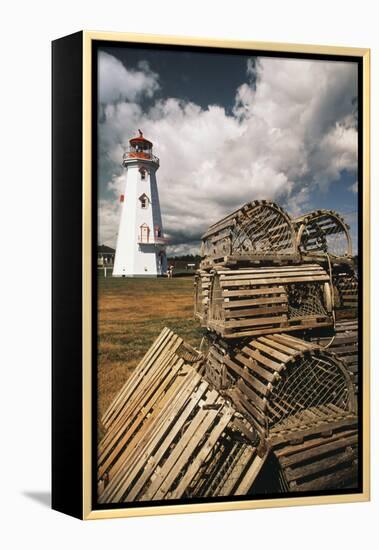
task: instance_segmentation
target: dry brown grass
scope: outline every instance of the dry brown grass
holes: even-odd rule
[[[170,279],[114,279],[110,277],[104,279],[100,273],[98,289],[98,412],[100,418],[163,328],[168,326],[193,345],[198,346],[203,333],[197,322],[193,320],[193,277],[181,277]]]

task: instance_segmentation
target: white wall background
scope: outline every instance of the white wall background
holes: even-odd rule
[[[373,398],[372,503],[285,509],[89,522],[83,523],[49,510],[47,504],[50,480],[50,40],[81,29],[107,30],[199,36],[235,39],[372,47],[372,134],[373,282],[378,281],[378,186],[378,58],[379,46],[375,2],[342,0],[309,2],[302,0],[221,1],[201,0],[186,1],[144,0],[140,3],[125,0],[91,1],[66,0],[59,2],[13,0],[2,4],[1,57],[1,150],[2,154],[0,186],[2,265],[1,303],[2,325],[0,404],[1,487],[0,492],[1,521],[0,538],[3,548],[109,548],[233,548],[280,548],[303,549],[372,547],[377,544],[378,492],[378,429],[377,314],[373,320],[373,347],[372,378]],[[378,304],[377,286],[372,293],[373,311]]]

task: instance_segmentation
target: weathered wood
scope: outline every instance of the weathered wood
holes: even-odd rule
[[[245,475],[236,489],[235,492],[236,495],[241,495],[248,494],[252,487],[254,482],[255,481],[267,458],[268,453],[267,451],[263,457],[257,455],[254,459]]]
[[[350,377],[342,363],[332,354],[324,350],[318,345],[287,334],[276,334],[251,340],[247,343],[233,344],[223,344],[223,353],[215,355],[219,371],[223,366],[229,377],[228,395],[231,399],[235,408],[244,416],[247,412],[254,425],[264,427],[264,437],[293,430],[306,430],[310,424],[334,421],[355,411],[354,392]],[[215,344],[210,347],[210,355],[213,355]]]
[[[343,268],[340,267],[333,270],[333,280],[334,302],[339,318],[344,318],[352,315],[356,315],[358,306],[359,290],[358,278],[353,268],[348,266],[343,266]]]
[[[203,270],[199,270],[195,273],[194,282],[194,317],[200,320],[201,325],[205,326],[206,321],[208,313],[209,292],[211,284],[212,275],[207,272]]]
[[[342,361],[350,375],[354,386],[356,396],[358,395],[359,385],[359,353],[358,330],[358,321],[356,320],[343,320],[337,321],[335,330],[332,334],[325,336],[318,336],[313,334],[309,335],[309,338],[323,347],[327,346],[327,349],[332,352]]]
[[[332,260],[335,258],[345,258],[350,259],[352,256],[352,246],[349,227],[337,212],[329,210],[317,210],[298,217],[292,221],[297,232],[297,240],[300,252],[303,256],[322,255],[328,255]]]
[[[225,329],[223,336],[224,338],[233,340],[245,338],[253,336],[260,336],[262,333],[268,335],[276,334],[278,331],[283,332],[295,331],[319,328],[320,329],[330,327],[330,322],[317,321],[319,319],[314,319],[310,321],[305,321],[301,323],[297,321],[291,321],[287,327],[283,327],[282,325],[271,328],[270,327],[262,329],[263,328],[255,329],[249,328],[235,332],[236,329]],[[214,329],[216,333],[222,333],[223,327],[216,323],[208,322],[208,329]]]
[[[258,285],[261,286],[273,284],[285,284],[313,282],[329,282],[330,278],[328,274],[326,272],[315,274],[310,273],[309,276],[305,275],[300,275],[292,277],[274,276],[264,278],[264,272],[258,277],[254,278],[250,276],[248,279],[235,279],[221,280],[220,283],[221,288],[230,288],[242,286]]]
[[[236,456],[231,456],[233,461],[230,467],[224,475],[224,477],[214,492],[214,496],[226,496],[242,494],[242,495],[249,494],[250,487],[254,485],[254,482],[257,476],[252,479],[252,483],[246,489],[243,487],[239,487],[242,479],[244,479],[247,472],[256,457],[256,449],[248,446],[240,448],[240,453]],[[257,471],[258,476],[259,471]]]
[[[304,451],[308,449],[318,448],[320,444],[324,444],[326,442],[326,436],[318,437],[313,434],[313,437],[310,439],[302,440],[302,442],[297,444],[290,444],[286,443],[284,447],[277,447],[275,450],[275,454],[277,458],[286,457],[284,458],[290,457],[294,454]],[[348,437],[357,433],[355,428],[348,430],[345,429],[341,432],[334,432],[327,437],[327,443],[334,441],[342,439]]]
[[[136,369],[135,380],[128,381],[128,388],[135,388],[131,396],[124,387],[114,401],[119,411],[118,419],[110,424],[99,457],[99,490],[98,499],[100,503],[157,500],[201,495],[208,487],[218,488],[220,493],[235,494],[235,488],[240,485],[245,471],[250,473],[249,490],[253,482],[250,466],[254,460],[256,450],[254,443],[257,437],[254,429],[246,419],[236,417],[236,411],[201,375],[197,363],[193,358],[191,348],[172,333],[166,331],[164,349],[155,343],[149,356],[148,375],[141,378],[142,367]],[[233,456],[244,456],[244,461],[240,464],[232,461],[233,467],[225,469],[220,479],[218,463],[228,448],[233,449]],[[182,349],[192,362],[188,364],[179,355]],[[219,358],[222,351],[218,349],[214,354]],[[200,358],[199,354],[193,350],[194,358]],[[133,402],[132,411],[128,399]],[[155,382],[151,385],[150,375]]]
[[[319,265],[306,264],[275,269],[271,267],[262,267],[255,269],[219,270],[213,273],[208,296],[207,318],[204,323],[209,329],[226,338],[239,338],[251,335],[270,334],[277,332],[294,331],[316,327],[333,326],[333,319],[330,301],[326,299],[329,295],[325,290],[325,286],[330,284],[329,274]]]
[[[198,470],[204,462],[229,422],[235,411],[231,408],[227,411],[226,411],[220,420],[216,425],[208,436],[208,439],[201,449],[196,455],[190,467],[184,475],[179,484],[171,494],[171,498],[178,498],[182,497],[188,486],[191,482]]]
[[[346,486],[352,486],[356,483],[358,472],[357,462],[358,452],[358,441],[357,418],[353,417],[349,428],[344,428],[337,422],[329,424],[330,434],[321,438],[315,429],[305,434],[302,443],[291,444],[289,440],[272,449],[277,459],[284,485],[283,490],[293,492],[328,489]]]
[[[262,289],[260,288],[245,290],[237,289],[239,290],[230,290],[226,288],[223,292],[226,298],[237,297],[244,296],[242,297],[249,296],[258,295],[258,300],[262,293]],[[286,292],[285,287],[278,286],[273,288],[269,287],[265,288],[264,291],[265,296],[269,296],[272,294],[279,294],[286,298],[287,296]],[[234,301],[228,303],[232,304],[228,307],[233,307],[232,303],[233,304],[238,302]],[[235,307],[239,307],[240,305],[244,305],[245,301]],[[252,304],[248,303],[253,306],[254,302],[253,301]]]
[[[282,458],[281,463],[283,467],[292,467],[297,464],[315,458],[320,457],[325,454],[342,449],[357,443],[358,440],[356,432],[353,435],[329,442],[324,440],[322,444],[307,450],[301,451],[288,457]]]
[[[108,423],[108,429],[99,446],[99,474],[103,475],[129,441],[134,438],[152,411],[158,404],[160,399],[164,399],[172,390],[171,386],[175,383],[182,383],[183,375],[187,374],[190,367],[177,353],[183,342],[180,338],[165,329],[154,344],[147,363],[145,356],[131,378],[114,401],[117,408],[117,416],[113,419],[112,423]],[[199,362],[202,356],[193,349],[193,351]],[[135,390],[130,393],[130,387]],[[162,349],[161,343],[165,343]]]
[[[353,413],[346,412],[336,416],[333,418],[325,417],[323,421],[307,425],[303,427],[294,430],[286,429],[275,432],[270,432],[269,441],[272,446],[276,446],[285,443],[290,443],[311,435],[318,435],[322,434],[329,435],[332,429],[344,428],[349,429],[356,426],[357,422],[357,416]]]
[[[320,210],[293,220],[273,202],[255,201],[245,205],[210,227],[203,237],[201,265],[194,278],[194,315],[209,332],[208,351],[205,358],[168,329],[162,331],[102,418],[106,433],[98,448],[99,503],[124,502],[253,494],[262,468],[265,464],[277,478],[278,490],[298,492],[353,486],[357,478],[358,439],[355,392],[359,378],[357,321],[353,319],[358,307],[358,283],[351,255],[351,243],[348,227],[336,212]]]
[[[103,424],[106,429],[112,420],[113,420],[123,403],[133,392],[138,381],[138,377],[142,378],[149,368],[150,364],[149,362],[154,355],[154,352],[158,349],[164,347],[167,338],[169,338],[169,330],[166,328],[162,330],[160,335],[148,351],[135,370],[135,376],[129,378],[115,400],[111,403],[101,419]]]
[[[113,420],[111,425],[113,430],[120,426],[124,427],[129,422],[130,423],[143,404],[148,401],[150,395],[154,394],[154,389],[157,384],[161,391],[165,391],[166,386],[161,384],[161,379],[163,379],[168,386],[171,382],[171,377],[177,366],[172,369],[168,363],[174,361],[175,366],[178,361],[179,363],[178,368],[182,367],[183,362],[177,352],[182,344],[182,340],[171,332],[171,338],[166,342],[163,350],[159,347],[155,349],[155,354],[149,363],[149,370],[141,372],[138,368],[134,376],[134,380],[133,384],[134,390],[131,395],[125,395],[124,389],[120,391],[124,396],[120,406],[118,404],[117,415]],[[107,440],[107,433],[100,446],[100,450]],[[169,373],[169,377],[163,377],[162,374],[165,370]],[[108,432],[110,427],[108,423]]]
[[[208,269],[215,265],[221,260],[224,265],[232,265],[237,261],[243,261],[247,263],[253,263],[257,260],[276,261],[280,258],[286,261],[297,261],[299,257],[295,229],[289,217],[284,210],[274,203],[263,201],[255,201],[245,205],[211,226],[203,236],[201,252],[204,257],[201,267]]]

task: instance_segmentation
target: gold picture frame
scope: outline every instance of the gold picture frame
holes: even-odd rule
[[[369,381],[370,367],[370,49],[358,48],[245,41],[234,41],[214,39],[90,31],[83,31],[77,39],[81,43],[82,99],[82,157],[81,176],[82,180],[81,253],[82,260],[81,283],[81,335],[82,339],[81,360],[81,424],[80,428],[82,452],[81,459],[81,501],[74,513],[65,503],[65,498],[53,500],[53,508],[87,519],[98,519],[233,510],[368,501],[370,497],[370,385]],[[299,496],[238,501],[193,503],[130,507],[111,507],[104,509],[93,509],[93,471],[94,467],[93,440],[93,357],[94,353],[92,271],[93,252],[92,235],[92,172],[93,168],[92,149],[92,126],[94,122],[92,107],[93,63],[92,54],[94,42],[100,43],[105,41],[112,42],[142,44],[149,46],[162,45],[261,51],[311,55],[348,56],[360,58],[362,62],[362,166],[362,217],[363,247],[361,251],[363,266],[363,285],[365,290],[362,298],[363,344],[361,352],[363,361],[362,416],[362,463],[363,483],[361,493],[312,496]],[[62,471],[64,459],[57,458],[61,452],[58,441],[54,455],[56,463],[53,469]],[[59,493],[62,483],[57,480],[55,491]],[[64,48],[64,38],[55,42]],[[61,367],[55,365],[55,377]],[[59,59],[57,55],[56,65],[58,71]],[[55,429],[62,420],[56,420]],[[56,285],[65,285],[63,280]],[[62,409],[55,414],[62,415]],[[55,405],[60,400],[56,396]]]

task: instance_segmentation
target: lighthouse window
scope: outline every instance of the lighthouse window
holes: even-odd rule
[[[141,176],[141,180],[145,180],[146,178],[146,171],[142,169],[141,171],[140,169]]]
[[[147,196],[148,195],[143,194],[139,199],[140,200],[141,208],[145,209],[148,208],[149,200]]]

